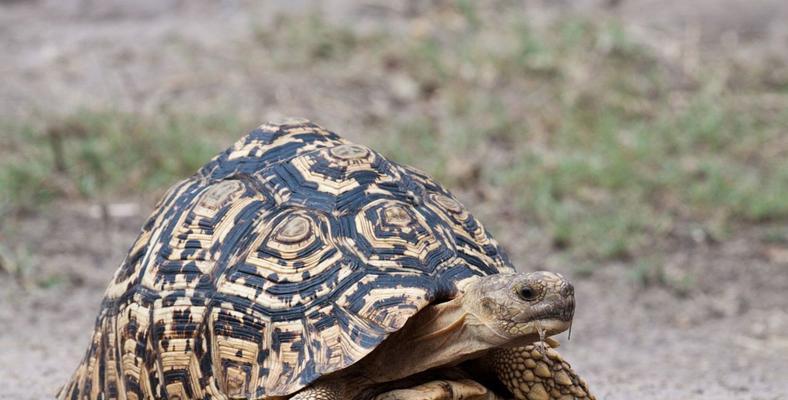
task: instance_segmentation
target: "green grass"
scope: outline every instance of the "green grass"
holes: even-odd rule
[[[365,110],[365,142],[396,160],[422,168],[452,188],[493,188],[487,200],[515,210],[523,220],[541,226],[557,248],[581,259],[633,258],[652,247],[681,224],[697,225],[720,238],[744,224],[788,220],[788,118],[786,82],[764,84],[763,67],[739,68],[733,77],[716,64],[696,75],[676,74],[676,67],[630,37],[616,20],[569,18],[544,26],[529,26],[517,12],[488,13],[463,0],[452,9],[435,16],[432,29],[418,29],[400,35],[383,31],[361,34],[314,16],[279,18],[274,25],[255,27],[255,44],[271,56],[263,66],[298,75],[310,74],[328,79],[339,88],[372,88],[393,105],[386,116],[376,116],[372,106]],[[234,117],[179,115],[143,116],[106,112],[82,112],[44,126],[13,123],[9,129],[16,134],[0,143],[0,182],[5,210],[13,210],[61,197],[91,197],[159,189],[192,172],[244,131]],[[387,83],[396,76],[417,89],[398,95]],[[55,160],[51,131],[62,134],[63,162]],[[777,101],[778,106],[743,100],[766,94]],[[640,275],[647,276],[651,267],[643,266]]]
[[[34,209],[56,198],[104,198],[136,192],[141,193],[169,186],[175,181],[193,173],[223,147],[229,132],[240,132],[242,128],[234,118],[225,116],[205,117],[186,115],[162,115],[151,117],[110,111],[104,112],[82,111],[62,119],[53,119],[40,125],[22,122],[5,122],[3,129],[14,133],[0,138],[0,148],[3,154],[0,164],[0,214]]]

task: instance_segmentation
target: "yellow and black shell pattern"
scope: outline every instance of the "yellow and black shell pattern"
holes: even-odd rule
[[[369,148],[348,141],[308,121],[294,120],[261,125],[207,164],[193,176],[173,186],[157,206],[106,291],[89,349],[74,375],[58,394],[60,399],[261,399],[292,394],[322,376],[347,367],[361,359],[423,307],[436,300],[453,297],[467,278],[514,270],[506,256],[482,226],[447,190],[420,171],[392,162]]]

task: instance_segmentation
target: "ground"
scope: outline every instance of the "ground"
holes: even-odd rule
[[[468,8],[468,2],[431,2],[424,6],[369,2],[332,1],[321,6],[303,0],[263,6],[250,2],[110,1],[0,1],[0,42],[5,53],[0,103],[4,131],[0,136],[0,179],[0,399],[48,399],[67,378],[85,351],[103,290],[163,188],[194,169],[257,122],[286,114],[307,116],[336,131],[429,171],[449,186],[504,244],[520,270],[547,269],[565,273],[575,284],[578,302],[571,340],[561,334],[562,351],[601,399],[788,399],[788,188],[787,39],[788,4],[780,1],[595,1],[529,3],[527,26],[516,37],[528,36],[522,60],[507,53],[506,40],[515,37],[484,26],[491,10]],[[66,141],[63,162],[50,146],[60,136]],[[463,46],[449,40],[466,30],[474,32]],[[615,145],[597,146],[598,139],[612,139]],[[110,138],[110,145],[90,141],[94,137]],[[510,133],[522,124],[528,132]]]

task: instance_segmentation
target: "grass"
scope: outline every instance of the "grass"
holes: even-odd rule
[[[33,256],[29,248],[23,244],[10,247],[5,246],[3,243],[0,243],[0,277],[5,278],[7,277],[25,286],[29,284],[33,279],[32,277],[34,269]],[[3,227],[3,231],[8,228]]]
[[[537,220],[551,236],[556,247],[570,249],[579,256],[601,259],[632,257],[682,223],[700,223],[706,231],[722,236],[740,224],[788,219],[788,143],[788,111],[774,112],[754,106],[742,109],[737,94],[710,69],[708,75],[695,77],[691,89],[676,89],[662,61],[626,37],[623,28],[615,23],[567,20],[539,31],[516,21],[479,27],[473,35],[435,45],[438,37],[404,44],[403,66],[417,81],[437,88],[435,117],[418,116],[394,126],[383,145],[395,158],[411,162],[456,185],[466,176],[462,168],[452,170],[451,166],[472,161],[481,172],[478,181],[491,182],[504,190],[499,202],[515,205],[526,218]],[[491,41],[510,45],[490,48]],[[749,90],[765,91],[769,88],[755,87]],[[786,101],[788,92],[777,92]]]
[[[315,16],[279,18],[273,26],[256,27],[254,45],[270,54],[264,67],[299,74],[325,76],[350,89],[361,86],[383,92],[392,106],[384,118],[368,118],[366,142],[396,160],[421,167],[452,188],[490,188],[487,200],[516,211],[523,220],[541,225],[556,248],[583,260],[628,259],[648,250],[682,224],[696,225],[721,238],[743,224],[788,220],[788,107],[788,84],[762,83],[763,68],[739,69],[732,77],[724,65],[714,64],[696,75],[686,72],[627,35],[625,28],[615,20],[568,18],[542,26],[528,25],[516,12],[490,14],[465,0],[437,16],[430,26],[401,34],[382,31],[362,34]],[[147,116],[95,111],[83,112],[40,126],[18,121],[5,124],[14,134],[0,142],[0,183],[3,208],[8,213],[58,198],[108,196],[165,187],[196,169],[243,131],[241,122],[229,114],[207,117],[174,114]],[[777,106],[744,100],[767,94],[781,103]],[[638,275],[651,276],[645,263]],[[410,90],[396,90],[403,81]]]
[[[4,155],[0,164],[0,212],[28,211],[57,198],[103,198],[136,192],[142,193],[171,185],[174,181],[191,174],[220,150],[227,132],[236,132],[242,129],[236,120],[228,116],[205,117],[186,115],[163,115],[148,117],[112,111],[81,111],[62,119],[52,119],[41,126],[23,122],[6,122],[4,130],[16,133],[0,140],[0,147]]]

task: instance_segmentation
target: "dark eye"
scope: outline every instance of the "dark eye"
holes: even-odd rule
[[[531,287],[525,286],[518,290],[518,295],[524,300],[532,300],[535,298],[536,294],[534,290]]]

